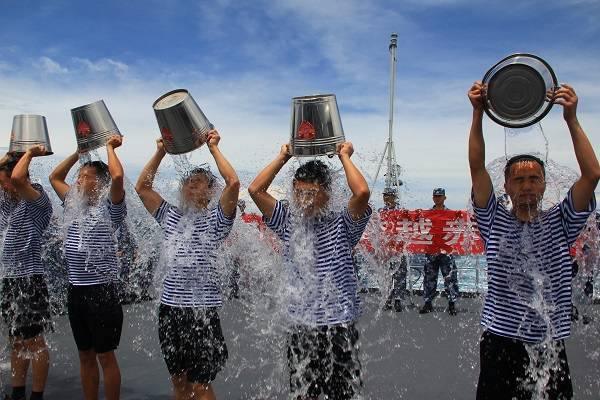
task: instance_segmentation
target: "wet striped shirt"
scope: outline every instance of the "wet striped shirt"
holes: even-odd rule
[[[94,206],[91,206],[84,211],[85,215],[80,218],[70,222],[67,231],[64,247],[64,252],[67,265],[69,282],[74,285],[79,286],[109,283],[116,279],[118,268],[118,263],[116,254],[117,248],[116,231],[124,222],[126,215],[126,204],[125,199],[117,204],[112,203],[108,198]],[[65,215],[69,213],[68,201],[66,202]]]
[[[360,314],[360,300],[357,290],[357,279],[351,253],[361,237],[372,214],[371,206],[357,221],[352,220],[347,208],[340,212],[333,212],[321,218],[301,218],[293,214],[286,205],[279,201],[276,204],[271,218],[265,218],[266,225],[276,233],[282,241],[283,247],[284,268],[287,276],[286,291],[282,294],[288,304],[287,312],[292,323],[313,326],[333,325],[355,321]]]
[[[29,201],[22,199],[17,201],[9,198],[3,191],[0,196],[0,230],[4,235],[3,239],[2,264],[3,268],[2,276],[9,278],[21,277],[44,273],[41,256],[42,234],[49,224],[52,213],[52,205],[42,186],[38,184],[31,185],[40,193],[40,197],[34,201]]]
[[[234,222],[234,218],[230,218],[225,215],[220,205],[209,210],[205,213],[184,213],[178,208],[168,203],[163,201],[154,215],[163,230],[165,240],[163,252],[163,260],[166,264],[167,272],[163,285],[163,292],[161,298],[161,303],[169,306],[186,307],[218,307],[222,305],[220,289],[220,276],[215,266],[217,254],[217,249],[230,232]]]
[[[527,223],[521,222],[492,194],[485,208],[474,207],[475,214],[480,233],[485,244],[488,270],[488,289],[482,313],[481,324],[487,329],[495,334],[528,342],[538,342],[550,337],[556,340],[570,336],[571,288],[572,261],[569,251],[596,205],[593,197],[586,211],[577,212],[574,207],[570,191],[562,202],[543,212],[534,221]]]

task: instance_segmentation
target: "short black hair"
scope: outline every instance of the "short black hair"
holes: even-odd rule
[[[107,184],[110,182],[111,178],[109,168],[107,164],[99,160],[94,161],[88,161],[83,164],[80,168],[88,167],[93,168],[98,178],[102,183]]]
[[[13,155],[9,161],[4,164],[0,166],[0,171],[2,171],[6,172],[9,177],[11,176],[20,158],[21,157],[14,157]],[[28,170],[27,172],[27,178],[31,177],[30,176]]]
[[[326,189],[330,189],[331,185],[331,176],[329,168],[326,164],[319,160],[313,160],[304,164],[297,169],[294,176],[294,181],[298,181],[310,183],[315,183],[321,185]]]
[[[529,154],[520,154],[512,157],[508,160],[504,168],[504,172],[505,180],[507,180],[509,176],[510,172],[510,168],[515,164],[522,161],[532,161],[538,163],[541,167],[544,179],[546,175],[545,168],[545,163],[539,158],[533,155]]]
[[[204,176],[207,181],[209,188],[213,188],[216,182],[216,178],[214,174],[207,168],[197,167],[185,173],[181,180],[181,186],[185,185],[191,178],[197,175]]]
[[[0,166],[0,171],[4,171],[8,173],[8,175],[11,175],[13,171],[16,166],[18,161],[16,160],[11,160]]]

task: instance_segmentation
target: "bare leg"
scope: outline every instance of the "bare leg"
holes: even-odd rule
[[[81,379],[85,400],[98,400],[99,376],[99,370],[96,358],[96,353],[92,350],[85,351],[79,351],[80,365],[80,371]]]
[[[192,396],[191,398],[194,400],[216,400],[216,398],[211,385],[210,384],[196,383],[191,384]]]
[[[98,359],[102,368],[104,380],[105,394],[106,400],[117,400],[120,398],[121,376],[119,366],[114,351],[107,352],[98,354]]]
[[[10,338],[11,348],[11,383],[12,387],[24,387],[26,384],[26,380],[29,364],[29,360],[26,347],[23,340],[15,338]]]
[[[192,391],[191,386],[188,381],[185,373],[178,375],[172,375],[171,380],[173,385],[174,395],[174,400],[188,400],[192,399]]]
[[[49,369],[49,352],[45,341],[42,335],[40,335],[25,341],[25,345],[27,349],[32,355],[32,391],[37,392],[43,392],[45,387]]]

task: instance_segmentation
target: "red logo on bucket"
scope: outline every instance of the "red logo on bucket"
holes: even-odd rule
[[[87,137],[91,133],[91,129],[89,125],[84,121],[82,119],[77,125],[76,131],[78,136],[83,137]]]
[[[162,138],[168,142],[172,142],[173,140],[173,136],[171,132],[167,127],[163,127],[161,130]]]
[[[297,132],[297,138],[302,139],[306,139],[310,140],[314,139],[316,135],[316,131],[312,124],[310,122],[306,121],[302,121],[299,126]]]

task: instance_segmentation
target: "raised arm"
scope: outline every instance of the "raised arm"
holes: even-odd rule
[[[66,195],[70,188],[70,187],[65,181],[68,174],[71,168],[76,164],[79,159],[79,153],[75,152],[60,163],[56,167],[52,172],[49,177],[50,182],[54,190],[61,201],[64,201]]]
[[[29,167],[33,157],[45,155],[46,151],[44,145],[36,145],[26,151],[24,155],[20,158],[12,172],[11,179],[13,185],[22,198],[28,201],[35,201],[42,195],[31,184],[28,173]]]
[[[578,102],[578,98],[573,88],[567,84],[563,84],[554,94],[554,102],[563,106],[563,116],[569,129],[576,157],[580,168],[581,176],[574,184],[571,191],[574,205],[577,211],[583,211],[587,209],[596,187],[600,178],[600,166],[597,157],[589,140],[577,118],[576,111]]]
[[[370,196],[370,191],[367,183],[361,172],[358,169],[353,163],[350,158],[353,153],[353,145],[349,142],[344,142],[338,146],[339,157],[342,163],[345,173],[348,185],[352,193],[352,195],[348,203],[348,210],[353,220],[357,220],[363,217],[368,207],[368,203]]]
[[[220,141],[220,136],[216,130],[212,130],[208,133],[207,140],[207,145],[216,163],[218,169],[225,182],[225,186],[220,199],[220,204],[223,211],[226,216],[231,217],[235,215],[240,186],[239,178],[231,165],[218,148],[218,144]]]
[[[267,190],[277,174],[285,164],[291,157],[289,153],[289,143],[281,146],[279,154],[270,164],[265,167],[248,187],[248,191],[253,200],[265,217],[271,218],[276,204],[276,199],[267,192]]]
[[[485,145],[482,124],[484,109],[484,99],[486,87],[479,81],[473,84],[468,93],[469,98],[473,107],[473,115],[469,138],[468,156],[474,197],[474,206],[481,208],[486,206],[489,200],[493,187],[491,179],[485,165]]]
[[[125,194],[124,187],[124,171],[121,163],[114,150],[122,144],[122,136],[118,135],[113,135],[108,138],[106,145],[108,160],[108,166],[111,177],[111,186],[110,191],[111,201],[114,205],[122,202]]]
[[[155,153],[145,166],[138,178],[135,189],[146,209],[153,215],[163,201],[163,199],[153,188],[153,182],[159,166],[166,153],[164,148],[163,139],[157,139],[157,148]]]

